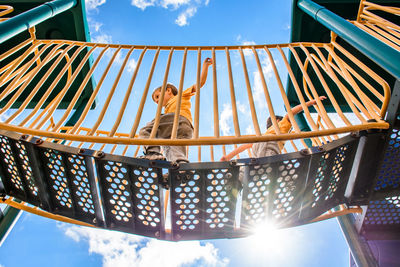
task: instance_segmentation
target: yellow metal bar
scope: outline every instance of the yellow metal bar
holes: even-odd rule
[[[21,71],[17,76],[3,91],[0,95],[0,100],[2,100],[9,94],[16,89],[15,84],[28,70],[36,61],[38,57],[40,57],[50,46],[51,48],[51,44],[47,44],[49,45],[45,45],[41,50],[41,53],[36,55],[26,64],[24,66]],[[6,73],[2,75],[1,84],[11,73],[25,58],[20,57],[20,60],[17,60],[13,67],[6,71]],[[31,53],[26,54],[24,52],[24,56],[30,55],[29,54]],[[27,51],[31,52],[29,48]],[[31,47],[35,47],[37,46],[33,46]]]
[[[274,129],[276,134],[280,134],[279,126],[278,126],[275,114],[267,85],[265,79],[263,71],[258,54],[255,46],[252,46],[252,50],[255,57],[260,77],[264,92],[265,97],[266,99],[268,111],[271,118],[272,125]]]
[[[11,123],[19,114],[25,110],[25,108],[37,93],[47,79],[57,66],[64,56],[69,50],[73,46],[69,46],[59,55],[57,59],[46,72],[34,88],[21,105],[6,121],[6,123]],[[29,77],[29,81],[20,89],[24,90],[30,81],[34,78],[41,67],[38,67]],[[45,58],[42,63],[44,65],[50,62]],[[40,99],[47,98],[47,97],[48,96],[44,95]],[[58,46],[57,46],[53,49],[57,49]],[[50,58],[51,57],[51,53],[49,53]],[[51,90],[49,93],[50,94]]]
[[[227,61],[228,72],[229,76],[230,94],[231,98],[232,112],[233,122],[234,124],[235,136],[238,137],[240,136],[240,129],[238,119],[238,115],[237,110],[235,93],[234,88],[233,76],[232,71],[230,57],[229,50],[227,47],[225,50]]]
[[[250,83],[249,78],[248,72],[245,59],[243,52],[241,48],[239,48],[243,69],[245,80],[247,91],[250,108],[253,124],[256,135],[259,136],[261,135],[260,126],[259,128],[258,120],[256,112],[255,107],[253,96]]]
[[[81,70],[86,63],[88,61],[91,54],[95,49],[97,47],[93,47],[92,50],[91,48],[82,60],[74,72],[70,80],[69,80],[61,91],[53,105],[48,111],[46,116],[42,119],[42,121],[37,124],[36,129],[39,129],[48,122],[49,118],[52,116],[63,98],[78,75],[81,71]]]
[[[63,216],[50,213],[37,208],[38,207],[33,207],[27,206],[24,202],[20,203],[14,201],[9,198],[4,200],[3,201],[0,197],[0,203],[2,203],[21,210],[37,215],[62,222],[74,224],[82,226],[93,227],[95,228],[95,226],[87,223],[76,220]]]
[[[236,50],[240,48],[245,49],[247,48],[252,49],[250,48],[262,49],[266,46],[269,48],[273,48],[277,46],[286,47],[290,45],[296,47],[301,44],[307,46],[314,44],[318,46],[322,46],[326,43],[301,42],[297,43],[284,43],[272,44],[250,45],[246,45],[224,46],[156,46],[136,45],[129,45],[121,44],[123,45],[101,43],[97,43],[85,42],[82,41],[77,43],[77,45],[84,45],[89,47],[92,46],[97,45],[100,47],[105,47],[110,45],[110,48],[117,48],[121,46],[124,49],[129,49],[134,46],[136,50],[137,49],[143,49],[146,47],[150,50],[169,50],[172,48],[176,51],[183,51],[186,49],[189,51],[196,51],[200,48],[202,50],[211,50],[215,47],[215,50],[223,51],[227,48],[230,50]],[[68,44],[74,41],[64,40],[40,40],[41,42],[46,43],[61,43]]]
[[[372,78],[382,86],[384,92],[383,97],[384,95],[384,100],[381,109],[381,117],[384,117],[388,106],[391,94],[390,87],[387,82],[374,72],[362,62],[352,55],[337,43],[336,42],[332,42],[333,46],[349,59]],[[376,95],[377,95],[376,91],[370,91]]]
[[[212,58],[213,62],[212,66],[213,72],[213,99],[214,127],[214,135],[215,137],[219,137],[220,133],[219,132],[219,118],[218,99],[218,93],[217,78],[216,61],[215,48],[212,48]]]
[[[141,101],[139,105],[138,111],[137,111],[134,123],[131,129],[131,131],[129,137],[131,138],[135,135],[140,122],[141,117],[144,106],[147,96],[148,92],[151,82],[155,67],[158,57],[160,50],[160,48],[158,48],[155,54],[151,68],[145,87],[142,96]]]
[[[317,130],[318,128],[312,118],[309,110],[298,83],[296,78],[295,77],[292,69],[281,47],[278,46],[277,48],[279,51],[288,71],[290,79],[295,90],[303,110],[306,118],[309,124],[313,130]],[[312,139],[312,143],[316,146],[317,144],[316,140]],[[303,142],[304,147],[308,147],[307,146],[304,140],[301,140],[302,144]]]
[[[383,122],[370,122],[365,124],[349,126],[323,130],[297,133],[291,133],[276,135],[248,136],[235,137],[231,136],[222,136],[218,138],[212,137],[201,137],[197,139],[177,139],[173,140],[169,139],[148,139],[104,136],[100,137],[90,136],[82,136],[64,133],[50,132],[29,128],[6,124],[0,122],[0,129],[31,135],[33,135],[68,140],[101,143],[139,145],[160,145],[183,146],[213,145],[249,143],[272,141],[282,141],[331,135],[371,129],[388,129],[390,124]]]
[[[150,138],[155,138],[157,133],[160,121],[160,117],[163,106],[163,105],[165,94],[168,78],[171,61],[174,50],[172,47],[171,49],[168,57],[167,64],[164,76],[164,78],[160,95],[157,108],[156,115],[154,120],[154,124],[152,130],[150,134]]]
[[[80,117],[76,123],[71,131],[72,134],[76,132],[77,130],[82,124],[88,113],[90,108],[95,100],[102,85],[117,55],[120,52],[121,48],[120,46],[114,53],[107,65],[107,66],[103,72],[103,73],[88,101]],[[107,45],[103,50],[104,52],[110,48]],[[88,130],[89,134],[90,130]]]
[[[360,214],[364,211],[361,210],[363,209],[359,207],[355,208],[350,208],[342,209],[338,211],[333,212],[325,213],[312,220],[311,222],[317,222],[344,215],[354,213]]]
[[[199,128],[200,108],[200,88],[201,86],[200,81],[201,61],[201,49],[199,48],[197,52],[197,59],[196,86],[196,93],[195,106],[194,125],[194,138],[198,138],[199,136]]]
[[[59,129],[64,123],[67,119],[73,108],[81,95],[87,84],[90,78],[92,77],[93,73],[97,67],[100,60],[104,54],[105,50],[103,50],[97,58],[81,83],[73,98],[70,102],[66,110],[63,115],[55,126],[53,131],[58,131]],[[89,57],[92,52],[98,47],[94,46],[89,52]],[[71,77],[71,81],[77,77],[75,76]]]
[[[176,110],[175,110],[173,126],[171,134],[171,139],[176,139],[179,123],[180,110],[181,106],[182,96],[183,86],[185,73],[186,65],[187,53],[187,49],[185,49],[183,57],[181,72],[180,80],[179,85],[177,99]]]
[[[125,95],[117,118],[110,132],[109,137],[113,136],[116,132],[120,124],[130,96],[132,91],[133,86],[143,58],[144,54],[146,53],[147,49],[144,49],[140,55],[140,56],[136,65],[136,67],[131,79],[131,80]]]
[[[40,100],[32,112],[18,125],[23,126],[38,112],[38,111],[47,98],[58,83],[58,81],[62,78],[69,67],[73,62],[75,59],[84,48],[85,47],[79,47],[74,53],[69,62],[66,62],[66,63],[63,68],[54,80],[53,82],[47,90],[45,94]],[[52,104],[53,105],[47,105],[47,106],[37,118],[33,121],[29,127],[33,127],[48,110],[56,103],[58,98],[62,93],[62,90],[57,97],[53,99]]]
[[[89,135],[93,135],[93,134],[98,128],[102,122],[107,111],[112,98],[115,92],[115,90],[120,80],[122,74],[124,70],[130,56],[134,49],[134,47],[132,47],[128,52],[123,62],[111,88],[103,106],[99,116],[97,120],[92,128],[91,132],[89,132]]]

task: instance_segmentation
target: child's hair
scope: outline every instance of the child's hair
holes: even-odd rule
[[[171,83],[167,83],[166,87],[167,88],[165,89],[170,88],[173,95],[177,95],[178,93],[178,91],[176,87],[172,84]],[[161,93],[162,86],[160,86],[155,89],[154,90],[152,94],[152,98],[154,99],[154,95],[156,91],[160,91]]]
[[[268,117],[267,122],[267,127],[266,125],[267,129],[272,126],[272,124],[271,117]],[[277,120],[281,120],[284,118],[281,116],[275,115],[277,116],[275,116]]]

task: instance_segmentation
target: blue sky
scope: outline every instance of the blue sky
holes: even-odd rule
[[[152,266],[161,264],[165,266],[347,266],[349,261],[348,249],[335,219],[315,224],[272,232],[262,236],[231,240],[181,242],[177,243],[159,241],[110,231],[96,230],[64,224],[29,214],[24,212],[0,250],[0,267],[27,266]],[[87,15],[93,41],[113,43],[163,45],[224,45],[280,43],[289,42],[290,26],[291,0],[250,1],[199,0],[86,0]],[[222,99],[221,122],[231,119],[227,114],[224,118],[224,111],[229,109]],[[202,91],[208,92],[211,85],[207,84]],[[226,133],[233,133],[227,122]],[[252,84],[258,84],[255,75]],[[284,113],[282,104],[278,111]],[[187,84],[194,82],[188,78]]]

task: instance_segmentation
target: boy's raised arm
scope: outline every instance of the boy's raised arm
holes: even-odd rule
[[[300,105],[302,104],[298,105],[292,108],[292,112],[294,116],[295,115],[302,111],[303,111],[303,107]],[[316,100],[311,100],[305,103],[307,107],[309,107],[316,104],[317,103]],[[321,101],[326,99],[326,96],[320,96],[319,98]],[[285,117],[286,119],[290,119],[288,117],[288,114],[286,114]]]
[[[203,63],[203,64],[200,77],[200,87],[201,89],[204,85],[207,79],[208,73],[208,67],[212,65],[213,63],[211,58],[206,58]],[[193,91],[194,93],[197,89],[197,85],[196,83],[193,87],[192,93]]]

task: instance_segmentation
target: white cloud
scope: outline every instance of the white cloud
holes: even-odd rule
[[[190,7],[181,13],[175,21],[176,24],[180,26],[183,26],[188,25],[188,18],[190,18],[194,16],[197,11],[197,8],[195,7]]]
[[[168,9],[169,6],[172,6],[173,9],[177,9],[178,8],[182,5],[186,5],[190,3],[191,0],[162,0],[160,4],[161,4],[161,6],[167,9]]]
[[[8,113],[8,111],[5,113],[0,115],[0,122],[3,122],[7,120],[10,116]]]
[[[220,128],[221,130],[223,135],[231,135],[231,129],[230,125],[231,125],[230,121],[232,117],[232,108],[230,104],[224,103],[223,106],[223,110],[220,116],[220,122],[219,120]]]
[[[101,34],[93,36],[92,41],[97,43],[101,43],[110,44],[112,43],[112,36],[104,33],[101,33]]]
[[[150,6],[154,6],[156,1],[154,0],[132,0],[131,3],[131,5],[135,6],[143,10],[144,10],[148,7]]]
[[[259,108],[266,108],[266,102],[265,97],[264,90],[260,74],[258,70],[257,70],[253,72],[253,85],[254,97],[256,104]],[[273,76],[273,68],[271,63],[269,59],[266,55],[262,55],[264,56],[261,56],[261,60],[262,71],[266,82],[268,87],[268,82],[270,81]],[[279,62],[275,61],[274,61],[276,65]]]
[[[128,72],[132,72],[136,69],[137,63],[135,59],[130,59],[127,64],[127,68]]]
[[[243,49],[243,54],[247,57],[255,58],[254,57],[254,53],[253,55],[252,49]],[[255,45],[257,44],[253,41],[244,41],[243,40],[242,45],[248,46]]]
[[[248,126],[245,131],[246,134],[249,135],[255,134],[255,133],[254,129],[252,125],[248,125]]]
[[[210,1],[211,0],[206,0],[205,2],[205,6],[209,6],[208,5]]]
[[[103,257],[103,267],[128,266],[154,266],[161,265],[164,267],[181,266],[195,263],[204,266],[226,266],[230,262],[225,258],[220,258],[218,251],[212,244],[208,243],[202,245],[199,241],[185,242],[179,242],[175,243],[171,242],[155,240],[128,234],[112,231],[74,226],[62,226],[66,235],[76,242],[87,241],[89,244],[89,253],[96,253]]]
[[[85,0],[86,8],[89,12],[89,10],[93,10],[98,9],[96,8],[106,3],[106,0]]]

